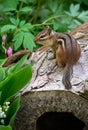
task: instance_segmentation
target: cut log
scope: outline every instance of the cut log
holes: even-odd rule
[[[21,106],[20,110],[17,115],[15,123],[16,130],[36,130],[36,123],[39,117],[45,113],[48,112],[70,112],[76,117],[85,123],[86,126],[88,126],[88,100],[86,100],[83,98],[73,93],[66,91],[62,91],[56,90],[50,91],[50,90],[48,91],[37,91],[25,93],[21,98]]]
[[[21,106],[20,110],[17,115],[15,123],[16,130],[32,130],[36,129],[36,122],[39,117],[46,112],[70,112],[79,119],[83,121],[88,128],[88,40],[84,38],[83,40],[78,40],[78,42],[81,46],[82,50],[81,56],[78,62],[73,68],[73,74],[71,80],[72,87],[69,91],[65,89],[64,85],[62,83],[62,79],[64,68],[61,68],[57,66],[56,59],[53,59],[53,54],[51,49],[49,48],[44,48],[37,50],[34,52],[32,52],[32,53],[26,64],[34,63],[32,68],[33,72],[33,76],[31,82],[20,92],[21,96]],[[73,35],[74,37],[77,35]],[[83,34],[83,29],[82,32]]]

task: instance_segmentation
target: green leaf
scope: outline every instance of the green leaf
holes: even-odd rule
[[[30,31],[28,30],[32,29],[33,25],[31,23],[27,23],[28,24],[24,24],[22,27],[21,25],[21,30],[24,31]]]
[[[18,0],[5,0],[4,2],[3,0],[4,11],[8,12],[6,11],[12,11],[16,10],[18,2]]]
[[[59,23],[57,22],[59,21],[55,21],[54,20],[53,25],[54,30],[61,32],[66,32],[68,28],[66,27],[68,26],[63,25],[65,24]]]
[[[78,11],[80,7],[80,4],[75,4],[77,5],[71,4],[70,9],[71,14],[72,16],[76,16],[80,13]]]
[[[66,14],[70,16],[71,16],[71,13],[67,11],[64,11],[65,13]]]
[[[78,25],[76,27],[82,24],[81,23],[81,22],[75,19],[73,20],[76,25]]]
[[[77,25],[74,21],[67,27],[71,30],[77,27]]]
[[[75,17],[79,15],[80,4],[75,4],[77,5],[71,4],[70,7],[70,11],[64,11],[65,13],[66,14],[72,17]]]
[[[19,11],[26,13],[33,10],[32,9],[32,8],[28,6],[24,7]]]
[[[34,38],[33,34],[29,33],[25,33],[24,35],[23,46],[25,49],[33,50],[33,47],[35,47]]]
[[[2,64],[7,60],[5,59],[0,59],[0,66],[4,65]]]
[[[20,22],[19,26],[21,27],[25,24],[25,20],[24,20]]]
[[[79,14],[78,18],[82,21],[84,22],[87,21],[88,21],[88,11],[83,11]]]
[[[14,25],[6,25],[1,28],[1,33],[7,32],[7,31],[16,29],[16,26]]]
[[[26,32],[21,32],[23,31],[19,32],[14,38],[14,42],[15,40],[14,45],[14,50],[16,51],[22,44],[23,42],[23,47],[26,49],[33,50],[33,47],[35,47],[34,39],[34,35],[33,34],[29,32],[30,33]]]
[[[6,76],[5,73],[5,68],[4,70],[1,66],[0,69],[0,81],[4,80],[5,76]]]
[[[79,10],[80,6],[80,4],[75,4],[77,5],[71,4],[70,8],[70,12],[72,12],[73,13],[75,9],[75,13],[76,12]]]
[[[0,104],[2,105],[4,102],[9,100],[17,94],[30,80],[32,76],[32,70],[30,65],[28,65],[24,67],[15,73],[9,74],[9,75],[4,81],[0,83],[0,87],[2,88],[1,99]]]
[[[8,124],[12,126],[13,126],[13,125],[15,118],[16,114],[20,107],[20,97],[18,97],[14,100],[16,101],[13,101],[13,102],[10,106],[6,114],[5,125],[9,125]]]
[[[0,125],[0,130],[12,130],[11,126],[8,126]]]
[[[19,70],[24,64],[27,60],[28,55],[26,55],[22,57],[13,68],[11,71],[11,72],[15,72]]]
[[[14,38],[14,42],[15,40],[14,45],[14,50],[16,51],[22,44],[24,36],[24,33],[23,32],[19,32]]]
[[[10,18],[11,23],[17,26],[18,26],[19,22],[19,19],[15,19],[11,17]]]
[[[52,3],[48,3],[48,7],[51,13],[52,12],[53,14],[56,13],[57,9],[58,11],[59,5],[57,4],[57,0],[55,1],[50,2]]]

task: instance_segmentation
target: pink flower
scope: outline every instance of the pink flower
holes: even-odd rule
[[[9,47],[7,51],[7,55],[10,56],[12,56],[13,51],[11,47]]]
[[[2,37],[2,44],[5,44],[7,39],[7,35],[5,33]]]

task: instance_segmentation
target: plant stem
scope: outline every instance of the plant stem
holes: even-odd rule
[[[2,48],[4,49],[5,55],[7,51],[7,50],[5,46],[2,44]]]
[[[60,15],[58,16],[54,16],[47,19],[43,22],[41,24],[37,24],[33,25],[33,27],[38,26],[49,25],[53,23],[46,23],[49,21],[53,19],[55,19],[63,16],[65,15]]]
[[[61,15],[57,16],[54,16],[49,18],[42,23],[43,24],[44,24],[53,19],[55,19],[63,16],[65,15]]]
[[[14,38],[15,36],[20,30],[21,29],[17,28],[13,35]]]
[[[19,19],[20,15],[20,10],[22,9],[23,3],[22,1],[19,7],[19,9],[17,13],[17,19]]]
[[[30,21],[32,22],[32,20],[34,24],[35,23],[38,17],[39,11],[40,13],[41,5],[41,0],[38,0],[38,4],[35,14]]]
[[[33,27],[35,27],[47,25],[52,25],[52,23],[43,23],[45,24],[42,23],[40,24],[34,24]]]

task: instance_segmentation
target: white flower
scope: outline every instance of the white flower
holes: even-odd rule
[[[6,106],[10,105],[10,102],[5,102]]]
[[[1,120],[2,125],[6,124],[4,123],[4,119],[1,119]]]
[[[5,108],[5,112],[9,111],[8,110],[8,108]]]
[[[8,111],[9,107],[10,106],[6,106],[4,110],[5,112]]]
[[[4,113],[3,118],[6,118],[6,114],[5,115]]]
[[[3,110],[6,112],[8,110],[10,103],[11,102],[5,102],[3,106]]]
[[[0,105],[0,112],[2,112],[2,107]]]
[[[4,118],[6,114],[4,114],[6,113],[2,111],[2,113],[0,113],[0,118]]]

